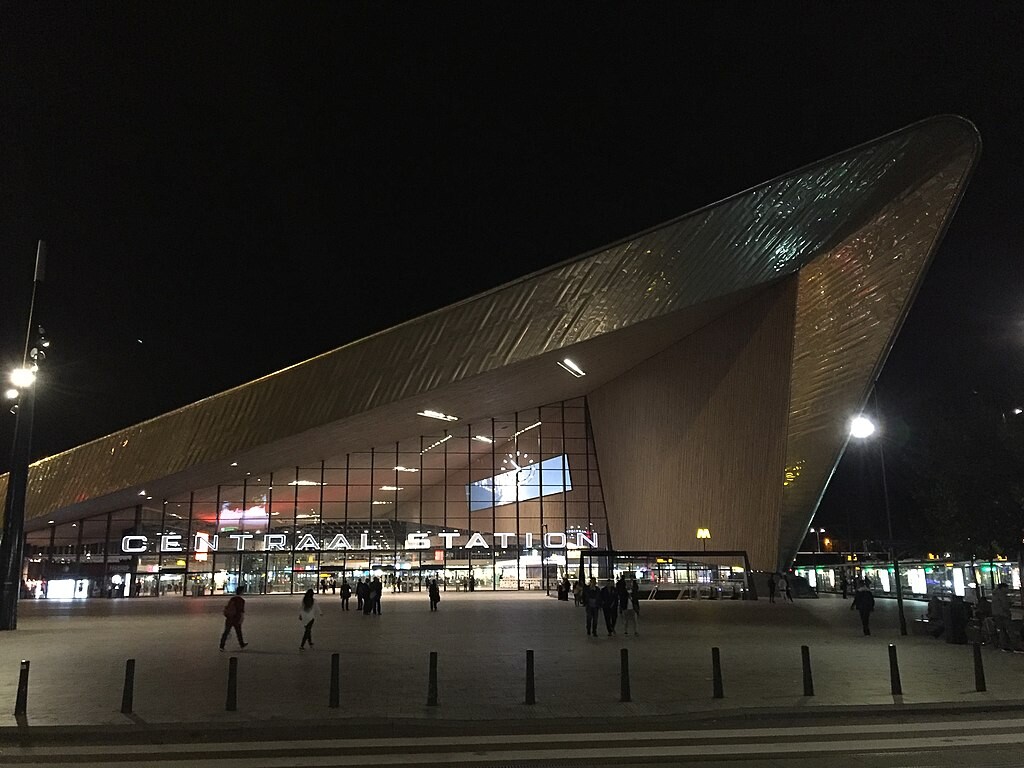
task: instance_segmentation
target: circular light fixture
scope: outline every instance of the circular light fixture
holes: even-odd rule
[[[850,433],[852,437],[859,439],[863,439],[871,436],[876,430],[874,423],[865,416],[857,416],[850,422]]]
[[[20,388],[31,386],[35,379],[35,374],[31,369],[25,368],[15,368],[10,375],[10,380],[13,385]]]

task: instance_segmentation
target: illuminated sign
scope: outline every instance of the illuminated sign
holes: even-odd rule
[[[198,532],[193,535],[191,549],[187,549],[183,534],[166,534],[152,538],[145,535],[125,535],[121,541],[121,552],[128,554],[143,554],[149,552],[152,543],[159,552],[183,553],[191,550],[197,560],[206,560],[210,552],[227,551],[290,551],[289,538],[286,534],[269,533],[261,535],[246,533],[236,533],[223,535]],[[446,550],[461,547],[467,549],[507,548],[521,543],[515,532],[497,532],[491,535],[489,544],[482,533],[463,534],[452,532],[441,532],[434,537],[419,532],[407,534],[403,548],[408,551],[433,549],[439,546]],[[594,532],[576,532],[572,534],[561,532],[548,532],[542,536],[531,533],[522,534],[522,546],[527,549],[541,547],[546,549],[593,548],[598,547],[598,534]],[[294,550],[365,550],[382,548],[371,543],[367,533],[362,533],[355,546],[344,534],[338,534],[322,545],[314,535],[306,533],[297,539]],[[233,547],[226,541],[222,550],[221,539],[234,541]],[[456,539],[466,539],[456,545]],[[443,542],[439,545],[435,542],[438,538]]]

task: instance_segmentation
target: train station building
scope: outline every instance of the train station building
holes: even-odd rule
[[[848,424],[867,397],[961,196],[980,149],[975,129],[960,118],[938,117],[907,127],[591,252],[211,397],[34,463],[29,470],[24,584],[31,595],[48,597],[206,595],[244,585],[249,592],[301,592],[326,578],[353,579],[375,573],[406,588],[436,576],[450,589],[541,590],[566,574],[631,572],[652,583],[747,585],[747,572],[789,565],[848,440]]]

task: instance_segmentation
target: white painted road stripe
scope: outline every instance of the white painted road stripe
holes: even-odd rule
[[[83,755],[119,753],[126,754],[190,752],[234,752],[255,750],[286,749],[304,750],[327,749],[351,750],[363,748],[377,751],[383,746],[402,748],[446,747],[456,743],[463,745],[540,745],[618,741],[628,741],[632,743],[663,741],[707,741],[750,738],[786,740],[796,737],[823,736],[830,740],[847,736],[966,731],[965,736],[1008,730],[1024,731],[1024,719],[1015,718],[976,722],[956,720],[907,724],[882,723],[867,725],[850,725],[738,729],[579,733],[540,733],[530,734],[418,737],[266,741],[200,742],[165,744],[133,744],[68,746],[65,753]],[[18,755],[53,754],[61,748],[49,747],[25,747],[18,749]],[[9,750],[0,746],[0,754],[14,754]],[[892,746],[893,739],[878,742]],[[803,745],[818,743],[804,739]]]
[[[557,749],[542,748],[515,750],[483,749],[473,752],[438,752],[434,753],[319,755],[302,754],[302,742],[298,742],[287,757],[261,757],[256,753],[200,759],[222,768],[290,768],[296,764],[297,755],[301,755],[301,764],[307,768],[348,768],[358,766],[421,765],[446,765],[491,762],[574,760],[630,760],[635,762],[647,758],[707,758],[784,756],[807,752],[811,746],[816,753],[869,752],[875,751],[896,752],[932,750],[943,748],[988,747],[1012,744],[1024,744],[1024,732],[1002,734],[994,733],[941,736],[909,737],[899,740],[852,740],[792,743],[760,743],[646,746],[633,741],[634,746],[565,748]],[[157,759],[143,763],[152,768],[182,768],[181,760]],[[110,762],[74,762],[75,768],[109,768]],[[38,768],[68,766],[66,761],[52,763],[32,762]],[[18,750],[3,750],[8,757],[29,756]],[[266,750],[278,750],[282,745],[266,741]],[[203,745],[189,745],[192,751],[201,752]],[[149,751],[159,753],[160,745],[154,745]]]

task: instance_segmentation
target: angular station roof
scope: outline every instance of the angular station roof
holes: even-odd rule
[[[776,280],[799,273],[783,522],[781,541],[800,540],[846,442],[836,421],[863,404],[978,156],[980,141],[972,125],[958,117],[942,116],[923,121],[604,247],[219,394],[34,463],[30,469],[27,518],[67,519],[134,505],[142,488],[156,499],[235,479],[229,463],[259,471],[317,463],[322,459],[410,438],[423,432],[421,409],[436,409],[472,421],[584,395],[738,305]],[[564,356],[586,359],[587,376],[577,380],[554,364]]]

